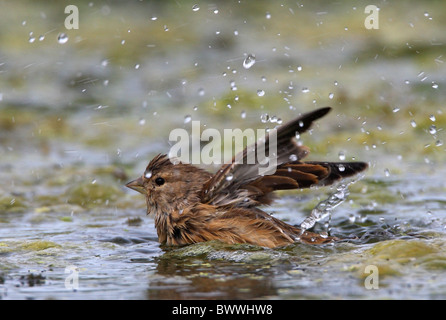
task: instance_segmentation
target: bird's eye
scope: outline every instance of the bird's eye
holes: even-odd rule
[[[159,177],[155,179],[155,183],[159,186],[163,185],[165,182],[165,180],[163,178]]]

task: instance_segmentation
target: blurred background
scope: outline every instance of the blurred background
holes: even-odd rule
[[[0,236],[0,298],[8,298],[312,298],[446,298],[445,206],[446,202],[444,127],[446,123],[445,113],[446,7],[444,1],[345,1],[339,2],[307,1],[0,1]],[[371,163],[365,177],[350,188],[350,199],[333,213],[331,230],[335,235],[360,237],[357,242],[316,249],[300,245],[283,250],[199,245],[177,251],[158,246],[152,218],[146,217],[144,197],[124,188],[126,182],[141,175],[152,156],[169,151],[169,132],[175,128],[191,129],[191,120],[200,120],[202,128],[272,128],[304,112],[329,105],[334,109],[301,139],[312,150],[309,160],[359,160]],[[306,192],[287,194],[268,211],[292,224],[298,224],[330,190],[317,190],[316,195]],[[384,279],[380,291],[364,290],[364,265],[377,264]],[[65,268],[69,265],[79,266],[80,286],[76,293],[64,288]],[[377,29],[366,29],[367,5],[377,6]],[[75,4],[79,14],[78,29],[66,29],[66,21],[74,22],[64,8]],[[347,284],[340,289],[341,278]]]

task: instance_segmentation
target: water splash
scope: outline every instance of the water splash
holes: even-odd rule
[[[251,54],[247,54],[249,55],[244,59],[243,63],[243,67],[246,69],[248,69],[252,67],[255,64],[256,60],[255,55]]]
[[[57,40],[59,44],[64,44],[68,42],[68,36],[64,33],[60,33],[58,36]]]
[[[348,187],[352,184],[356,182],[359,178],[346,182],[342,182],[336,187],[336,191],[330,195],[327,199],[322,201],[318,203],[309,216],[305,218],[303,222],[300,225],[301,231],[301,235],[307,230],[312,228],[318,222],[328,217],[328,222],[325,224],[329,235],[331,217],[333,209],[337,207],[347,199],[349,195]]]
[[[192,118],[191,115],[186,115],[184,119],[184,123],[186,124],[190,122],[191,122]]]
[[[261,114],[260,118],[262,123],[264,123],[268,122],[270,117],[269,116],[267,113],[263,113],[265,114]]]

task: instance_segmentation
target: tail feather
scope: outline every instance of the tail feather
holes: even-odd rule
[[[294,162],[282,164],[273,175],[263,176],[247,184],[240,187],[243,189],[248,190],[253,198],[257,201],[264,204],[270,204],[272,201],[271,192],[278,190],[301,189],[316,186],[323,186],[330,185],[337,181],[354,175],[364,170],[368,167],[367,163],[361,162]]]
[[[321,176],[319,180],[318,185],[329,185],[337,181],[354,175],[367,169],[368,168],[368,164],[364,162],[306,162],[306,164],[325,167],[328,172],[325,176]]]

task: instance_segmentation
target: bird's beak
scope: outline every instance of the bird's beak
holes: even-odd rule
[[[145,190],[143,186],[143,181],[142,177],[139,178],[130,182],[126,184],[126,187],[130,188],[140,193],[145,194]]]

